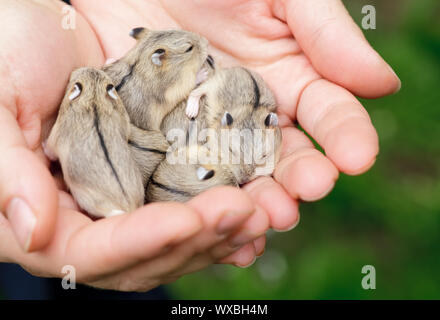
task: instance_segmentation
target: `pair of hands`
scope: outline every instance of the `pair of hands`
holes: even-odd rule
[[[77,10],[75,30],[62,30],[63,3],[57,0],[36,1],[22,0],[5,0],[0,3],[0,24],[2,31],[0,39],[0,211],[5,214],[0,216],[0,261],[18,263],[35,275],[60,277],[63,265],[73,265],[76,270],[77,281],[98,287],[120,290],[147,290],[218,262],[247,266],[264,252],[266,229],[288,230],[296,225],[299,219],[298,204],[300,200],[313,201],[324,197],[333,187],[340,171],[349,174],[359,174],[369,169],[374,162],[378,151],[378,139],[368,115],[353,94],[368,98],[375,98],[396,92],[400,87],[400,81],[392,70],[369,45],[339,0],[233,0],[219,1],[127,0],[114,1],[110,7],[106,0],[71,0]],[[94,222],[79,211],[72,198],[48,169],[49,163],[42,151],[41,141],[47,134],[55,118],[70,72],[80,66],[101,66],[107,58],[120,58],[135,42],[127,36],[132,27],[143,26],[155,29],[182,28],[202,34],[210,41],[215,58],[221,66],[243,65],[260,73],[276,95],[283,134],[282,156],[272,178],[260,178],[239,190],[227,187],[210,190],[184,204],[158,203],[147,205],[130,214]],[[316,150],[308,137],[293,125],[296,120],[325,150],[326,156]]]

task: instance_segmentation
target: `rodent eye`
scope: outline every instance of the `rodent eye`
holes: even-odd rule
[[[278,116],[274,113],[272,112],[268,114],[264,122],[267,127],[272,126],[270,127],[274,127],[278,125]]]
[[[117,100],[118,98],[116,90],[114,86],[115,85],[110,84],[108,86],[107,84],[106,90],[108,94],[112,99]]]
[[[156,66],[161,66],[162,64],[161,58],[165,55],[165,50],[163,49],[156,49],[151,57],[153,64],[158,65]]]
[[[224,126],[229,126],[233,123],[233,119],[232,115],[228,112],[226,111],[223,116],[221,120],[221,125]]]
[[[79,96],[81,96],[80,95],[82,91],[82,87],[81,83],[77,82],[79,83],[75,83],[73,89],[72,87],[71,93],[70,93],[68,98],[72,101],[73,100]]]
[[[213,170],[209,170],[203,167],[199,167],[196,172],[197,176],[197,178],[201,181],[207,180],[212,178],[215,174],[215,171]]]
[[[193,45],[192,45],[185,51],[186,53],[192,51],[193,47]]]

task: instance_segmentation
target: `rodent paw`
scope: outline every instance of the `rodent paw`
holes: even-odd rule
[[[188,99],[187,104],[185,111],[185,113],[190,119],[195,118],[197,117],[199,109],[199,99],[195,97],[191,97],[191,95]]]
[[[200,85],[203,82],[208,78],[208,71],[204,68],[203,68],[199,70],[196,76],[196,85]]]

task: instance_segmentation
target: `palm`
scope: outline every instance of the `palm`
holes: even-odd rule
[[[116,4],[122,8],[112,8],[104,7],[102,2],[97,1],[92,4],[84,3],[84,14],[89,17],[97,32],[103,46],[107,58],[119,58],[135,42],[128,37],[130,26],[140,25],[156,29],[181,28],[202,34],[210,41],[212,52],[220,66],[242,65],[255,70],[262,74],[277,96],[281,112],[294,119],[296,103],[299,94],[309,82],[318,77],[316,73],[294,39],[287,25],[273,16],[266,0],[252,1],[235,0],[214,2],[210,1],[187,1],[183,2],[163,1],[127,1],[123,4]],[[109,19],[110,11],[114,17],[114,12],[119,12],[121,19]],[[75,0],[81,10],[83,3]],[[227,26],[228,30],[223,30]]]
[[[129,215],[94,222],[86,216],[80,213],[71,196],[63,191],[61,186],[57,189],[43,163],[47,166],[49,161],[43,155],[41,143],[54,120],[71,71],[83,65],[100,67],[104,61],[104,55],[93,32],[82,17],[78,15],[74,32],[60,28],[60,14],[63,4],[57,1],[49,2],[44,6],[30,2],[18,2],[14,1],[2,2],[3,7],[0,11],[6,15],[11,14],[23,22],[24,32],[5,30],[5,35],[0,40],[9,42],[8,47],[2,47],[1,55],[7,57],[7,64],[0,64],[0,71],[6,70],[10,86],[17,90],[0,96],[0,121],[5,138],[0,147],[8,148],[3,157],[7,163],[10,181],[18,171],[26,178],[25,191],[28,191],[26,198],[40,218],[29,249],[36,250],[48,243],[45,249],[29,255],[21,250],[5,217],[0,214],[0,243],[9,244],[0,248],[0,261],[11,259],[35,274],[54,277],[62,276],[61,271],[64,265],[71,264],[77,269],[78,281],[90,283],[99,287],[126,290],[147,290],[162,283],[173,280],[182,275],[205,267],[236,252],[238,248],[232,248],[225,239],[240,235],[239,227],[252,223],[251,215],[263,222],[248,227],[261,235],[267,228],[267,220],[261,219],[261,213],[253,214],[254,206],[244,193],[238,194],[235,190],[223,189],[218,192],[231,200],[230,204],[219,203],[206,211],[207,202],[212,203],[211,196],[199,197],[185,205],[173,204],[161,204],[144,207]],[[247,265],[264,246],[264,237],[253,244],[254,236],[241,248],[241,257],[232,257],[225,262]],[[224,216],[233,211],[239,213],[230,220],[226,231],[220,231],[217,226]],[[8,196],[2,189],[1,200]],[[7,65],[13,65],[13,71],[6,69]],[[0,170],[3,179],[6,173]],[[37,32],[30,33],[35,27]]]
[[[0,243],[11,244],[1,247],[0,254],[40,274],[58,276],[63,264],[72,264],[78,267],[84,281],[104,287],[124,289],[148,288],[201,268],[235,251],[213,230],[221,217],[228,212],[250,212],[257,203],[257,209],[251,218],[234,221],[234,226],[244,225],[246,242],[258,239],[245,245],[230,262],[245,265],[264,247],[264,233],[269,224],[276,229],[289,229],[298,219],[298,200],[317,200],[330,191],[340,171],[352,174],[364,172],[373,162],[378,150],[377,136],[366,112],[349,91],[368,97],[378,97],[395,91],[399,81],[386,64],[368,45],[346,14],[340,2],[292,0],[236,0],[214,1],[132,0],[114,1],[110,7],[107,0],[71,0],[78,12],[75,30],[64,30],[60,28],[62,2],[54,0],[42,3],[16,0],[7,0],[0,3],[2,35],[0,73],[8,82],[0,85],[0,121],[5,138],[0,140],[1,159],[0,164],[0,204],[3,209],[9,196],[21,196],[31,204],[38,219],[30,247],[34,251],[49,243],[45,250],[28,256],[21,251],[7,220],[0,214]],[[77,211],[71,197],[61,191],[59,205],[54,195],[57,191],[52,178],[40,160],[47,161],[42,153],[40,135],[44,136],[54,119],[70,73],[76,66],[101,66],[107,58],[119,58],[135,43],[128,35],[130,28],[144,26],[154,29],[182,28],[198,32],[210,40],[215,58],[222,66],[243,65],[260,72],[277,96],[283,129],[283,145],[282,158],[272,178],[261,178],[245,186],[254,203],[242,192],[225,189],[208,191],[184,205],[170,204],[155,204],[144,207],[129,215],[93,222]],[[327,157],[316,150],[307,136],[292,125],[295,120],[325,149]],[[12,15],[17,23],[7,23]],[[171,244],[173,249],[162,251]]]
[[[338,175],[337,171],[329,160],[313,149],[313,145],[302,133],[291,125],[296,118],[296,109],[300,94],[308,84],[319,77],[295,41],[288,26],[273,16],[267,1],[244,1],[240,0],[218,1],[187,1],[183,2],[169,1],[131,1],[117,2],[111,7],[105,6],[105,1],[89,2],[78,0],[72,3],[87,17],[97,33],[107,58],[120,58],[135,43],[128,35],[130,29],[137,26],[143,26],[154,29],[181,28],[202,34],[210,41],[212,54],[220,66],[242,65],[255,70],[263,76],[276,95],[279,105],[279,111],[282,126],[287,128],[284,130],[283,159],[275,174],[276,180],[265,178],[259,179],[245,187],[256,200],[259,205],[269,213],[272,227],[276,229],[286,229],[293,225],[298,218],[298,203],[295,198],[300,197],[307,200],[313,200],[321,197],[330,190]],[[303,156],[311,158],[308,165],[304,166],[298,159]],[[319,178],[309,179],[310,171],[320,174]],[[274,196],[280,200],[275,204],[267,201]],[[290,164],[292,160],[298,162],[293,169]],[[299,148],[303,150],[294,154]],[[285,192],[284,187],[290,195]],[[289,172],[283,169],[288,168]]]
[[[295,109],[299,94],[309,82],[317,78],[318,76],[293,37],[288,26],[273,16],[268,2],[264,0],[250,1],[236,0],[232,1],[219,1],[213,6],[213,1],[186,1],[180,4],[186,8],[179,7],[174,1],[161,1],[163,7],[181,27],[204,35],[210,42],[216,57],[222,66],[241,65],[256,70],[263,76],[276,95],[279,105],[279,112],[288,116],[291,120],[295,119]]]
[[[208,0],[194,1],[154,0],[150,1],[134,0],[115,2],[111,8],[102,0],[95,1],[73,0],[73,4],[86,16],[97,32],[107,58],[119,58],[135,43],[127,35],[131,27],[144,26],[154,29],[181,28],[202,34],[210,41],[214,56],[223,66],[242,65],[260,72],[274,92],[278,101],[281,124],[284,128],[282,158],[274,173],[275,181],[267,178],[257,180],[245,187],[270,216],[272,228],[283,229],[294,224],[298,217],[298,200],[315,200],[321,198],[331,190],[340,171],[350,174],[364,173],[374,162],[378,151],[377,135],[366,112],[350,91],[366,97],[377,97],[394,92],[399,86],[398,79],[389,67],[368,44],[339,1],[267,0],[236,0],[216,1]],[[301,132],[292,125],[295,120],[325,149],[327,157],[315,150],[312,142]],[[274,204],[271,200],[275,197],[279,200]]]

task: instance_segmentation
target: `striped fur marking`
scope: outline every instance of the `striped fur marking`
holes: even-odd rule
[[[151,184],[152,184],[161,189],[171,193],[180,195],[188,197],[192,197],[193,196],[189,193],[184,191],[174,189],[164,185],[157,182],[153,179],[150,179]]]
[[[127,197],[127,195],[114,166],[110,158],[108,150],[103,136],[100,129],[100,125],[99,116],[97,111],[97,107],[94,103],[93,107],[94,115],[94,125],[98,135],[99,139],[100,145],[104,153],[106,160],[110,167],[122,191],[125,196]]]
[[[155,153],[164,155],[168,152],[155,149],[143,147],[132,141],[129,141],[128,143],[135,148],[143,151]]]

